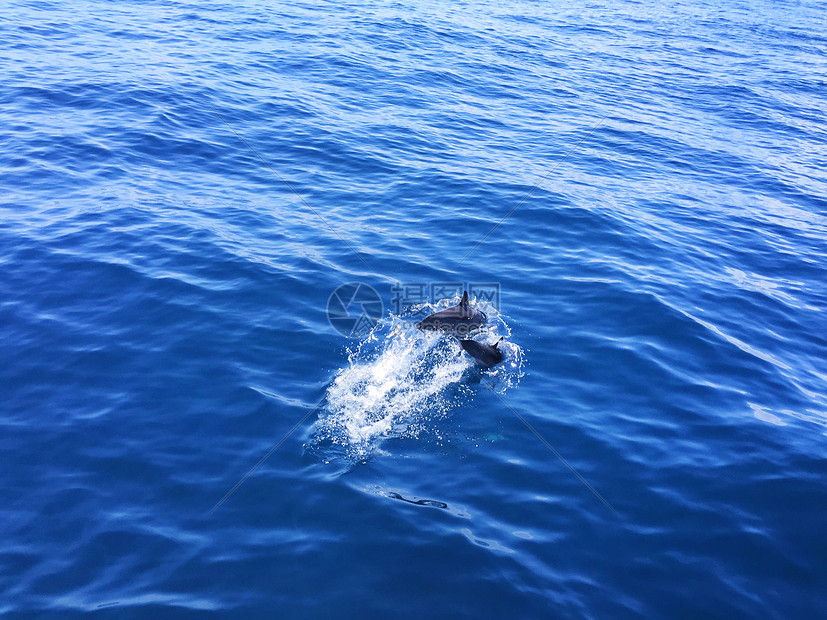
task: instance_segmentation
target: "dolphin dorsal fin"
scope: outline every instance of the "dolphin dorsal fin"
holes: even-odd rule
[[[463,296],[459,304],[459,306],[464,307],[469,305],[468,295],[467,291],[464,291]]]
[[[502,336],[494,343],[493,347],[498,350],[499,344],[503,341],[504,337]]]

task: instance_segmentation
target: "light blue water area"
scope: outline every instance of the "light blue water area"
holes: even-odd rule
[[[13,1],[0,8],[0,209],[0,493],[0,613],[14,617],[169,617],[422,618],[822,617],[827,557],[823,502],[827,488],[827,319],[827,43],[824,2],[561,2],[190,3]],[[489,310],[485,343],[504,335],[505,361],[489,370],[479,370],[454,340],[411,330],[414,317],[459,301],[451,295],[425,299],[407,312],[394,311],[394,286],[419,284],[498,285],[501,302]],[[383,304],[371,334],[347,339],[327,320],[328,300],[346,282],[373,288]]]

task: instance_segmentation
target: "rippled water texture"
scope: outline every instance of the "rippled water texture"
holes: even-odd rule
[[[110,617],[491,618],[822,617],[824,613],[827,386],[827,129],[825,2],[552,2],[199,3],[113,2],[7,2],[0,10],[0,146],[0,342],[0,492],[0,614],[24,618],[97,614]],[[408,330],[392,302],[395,283],[498,283],[501,296],[495,327],[507,344],[505,364],[481,371],[454,341]],[[361,283],[378,291],[384,308],[370,338],[346,339],[326,319],[329,296],[344,283]]]

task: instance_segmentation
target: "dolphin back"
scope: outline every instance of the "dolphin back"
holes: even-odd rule
[[[472,331],[481,327],[486,323],[487,318],[485,314],[470,305],[467,291],[465,291],[459,304],[432,314],[420,321],[416,326],[419,330],[440,331],[459,336],[467,335]]]
[[[474,360],[478,365],[487,368],[493,366],[502,361],[502,354],[499,350],[499,345],[502,340],[502,336],[496,343],[490,345],[471,340],[459,340],[460,345]]]

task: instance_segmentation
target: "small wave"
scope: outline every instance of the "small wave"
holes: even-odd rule
[[[409,317],[390,315],[379,322],[374,328],[349,354],[348,365],[338,371],[327,391],[325,407],[313,430],[312,438],[305,447],[325,462],[342,461],[348,466],[369,460],[383,440],[390,438],[416,438],[432,430],[436,421],[442,419],[455,407],[473,396],[475,386],[484,373],[489,386],[500,393],[517,385],[523,373],[524,354],[516,344],[505,341],[500,345],[504,361],[488,371],[480,371],[453,337],[418,331]],[[510,330],[500,315],[489,314],[489,326],[474,337],[480,341],[494,342],[501,336],[510,336]]]

